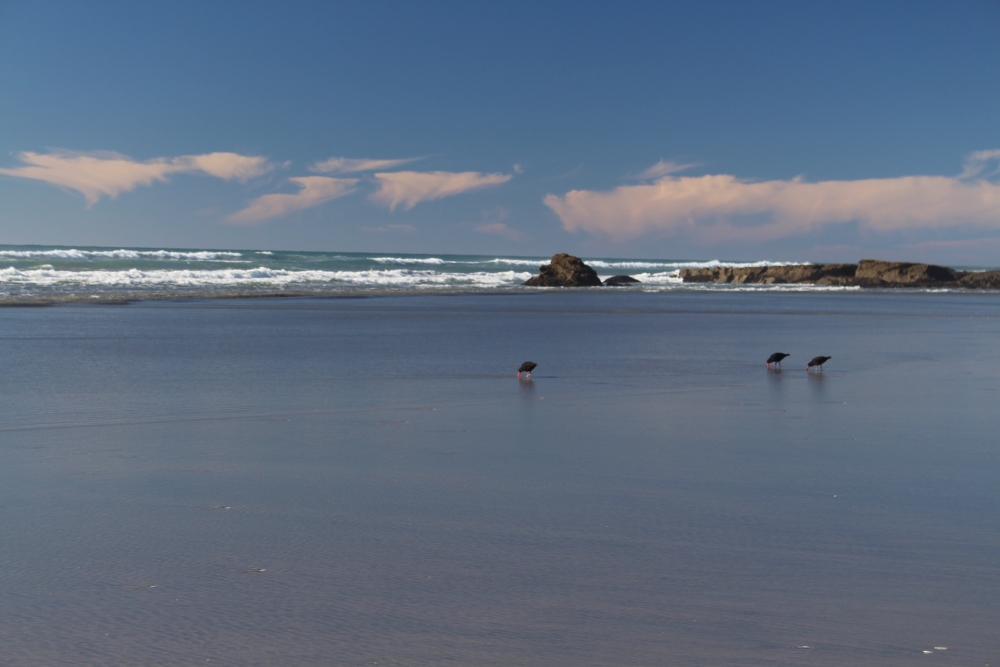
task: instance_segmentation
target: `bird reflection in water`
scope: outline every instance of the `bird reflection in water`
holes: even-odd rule
[[[813,399],[819,401],[826,401],[827,380],[826,382],[827,376],[825,373],[808,373],[807,376]]]
[[[535,382],[529,378],[520,378],[518,382],[520,401],[526,410],[526,414],[533,414],[535,405],[538,401],[535,390]]]

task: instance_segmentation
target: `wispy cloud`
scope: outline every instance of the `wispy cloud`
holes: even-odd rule
[[[509,216],[509,210],[502,206],[497,206],[491,209],[483,211],[481,224],[474,227],[475,231],[482,234],[500,236],[511,241],[521,241],[527,236],[522,232],[509,226],[503,222]]]
[[[694,163],[683,164],[670,161],[661,160],[641,173],[636,177],[640,180],[651,180],[660,178],[667,175],[687,170],[698,165]]]
[[[340,157],[332,157],[327,160],[315,163],[310,169],[317,172],[326,173],[353,173],[391,169],[423,158],[387,159],[356,159]]]
[[[498,173],[486,174],[478,172],[449,172],[439,171],[429,172],[402,171],[396,172],[374,174],[380,188],[370,196],[372,201],[387,206],[392,210],[401,204],[407,209],[413,208],[417,203],[439,199],[487,187],[499,185],[510,180],[512,175]]]
[[[225,152],[215,152],[207,154],[191,156],[182,156],[174,159],[174,163],[185,171],[193,172],[200,171],[212,176],[226,180],[234,180],[244,183],[250,179],[262,175],[274,168],[265,158],[258,156],[243,156],[238,154]]]
[[[223,152],[167,158],[163,157],[141,162],[117,153],[103,151],[87,153],[59,151],[44,154],[25,151],[16,155],[25,166],[13,168],[0,168],[0,174],[43,181],[80,192],[91,206],[103,196],[115,198],[121,193],[130,191],[138,187],[166,181],[169,175],[181,173],[202,173],[222,179],[244,181],[269,171],[272,167],[265,158],[258,156],[245,156],[234,153]]]
[[[974,178],[978,176],[985,177],[989,177],[1000,174],[1000,149],[993,149],[973,152],[967,157],[963,166],[963,171],[958,178],[963,179],[967,179]],[[993,171],[982,175],[982,173],[990,162],[995,162]]]
[[[416,227],[408,224],[388,224],[373,228],[367,227],[361,227],[365,231],[379,233],[416,233]]]
[[[983,151],[972,155],[960,177],[921,176],[808,183],[803,178],[750,182],[728,174],[693,177],[664,176],[649,184],[622,186],[610,191],[573,190],[561,196],[548,194],[543,202],[558,215],[566,231],[585,231],[619,240],[633,239],[649,233],[686,233],[700,240],[759,241],[808,233],[833,224],[856,222],[864,231],[881,232],[966,226],[1000,230],[1000,183],[973,177],[982,173],[986,161],[1000,157],[1000,151]]]
[[[253,224],[285,215],[292,212],[318,206],[328,201],[347,195],[354,191],[358,179],[345,179],[320,176],[293,177],[288,180],[300,187],[300,192],[292,194],[267,194],[252,200],[247,207],[227,217],[228,222],[238,224]]]
[[[518,230],[512,228],[501,222],[494,222],[481,224],[475,227],[475,231],[484,234],[500,236],[512,241],[519,241],[525,239],[525,234]]]

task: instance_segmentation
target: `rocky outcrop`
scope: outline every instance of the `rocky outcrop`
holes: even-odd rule
[[[617,275],[605,279],[603,283],[606,286],[625,286],[633,284],[637,284],[641,282],[639,280],[627,275]]]
[[[869,287],[959,287],[989,289],[1000,289],[1000,271],[982,272],[959,271],[946,267],[929,264],[884,261],[863,259],[857,264],[816,264],[758,267],[719,267],[700,269],[685,269],[680,271],[680,276],[684,282],[705,282],[743,284],[778,284],[791,283]]]
[[[942,287],[981,289],[1000,289],[1000,271],[979,272],[961,271],[942,266],[927,264],[863,259],[857,264],[811,264],[751,267],[730,267],[724,266],[696,269],[683,269],[678,273],[683,282],[694,283],[751,284],[806,284],[879,288],[913,287],[917,288]],[[525,286],[546,287],[622,286],[640,283],[637,279],[624,275],[612,276],[602,283],[596,272],[577,257],[563,253],[553,255],[550,264],[540,267],[540,274],[524,282]]]
[[[959,281],[959,285],[966,288],[987,289],[1000,289],[1000,271],[990,271],[986,272],[964,272]]]
[[[558,253],[552,257],[550,264],[539,267],[540,274],[526,281],[523,285],[539,287],[570,287],[601,286],[602,282],[595,271],[584,263],[580,258],[563,253]]]
[[[951,283],[957,283],[961,276],[960,272],[949,268],[935,265],[862,259],[859,263],[854,276],[856,284],[863,286],[888,286],[892,287],[901,286],[926,287]]]
[[[853,264],[808,264],[803,265],[768,266],[760,267],[718,267],[698,269],[681,269],[680,276],[684,282],[705,282],[743,284],[774,284],[797,283],[833,284],[837,281],[853,277],[857,267]]]

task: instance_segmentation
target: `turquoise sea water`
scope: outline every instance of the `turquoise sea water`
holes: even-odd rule
[[[15,665],[824,665],[986,665],[1000,653],[997,599],[1000,592],[1000,416],[1000,295],[986,293],[621,291],[579,290],[364,298],[220,299],[0,309],[0,663]],[[539,363],[531,381],[517,381],[514,370],[527,358]],[[823,372],[805,372],[805,361],[817,354],[833,356]],[[767,355],[790,351],[781,372],[764,369]]]

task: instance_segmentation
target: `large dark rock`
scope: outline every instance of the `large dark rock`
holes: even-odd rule
[[[628,275],[617,275],[608,278],[602,283],[606,286],[624,286],[642,282]]]
[[[552,256],[551,263],[540,267],[540,274],[526,281],[523,285],[542,287],[567,287],[600,286],[603,284],[593,269],[582,262],[581,258],[562,253]]]

